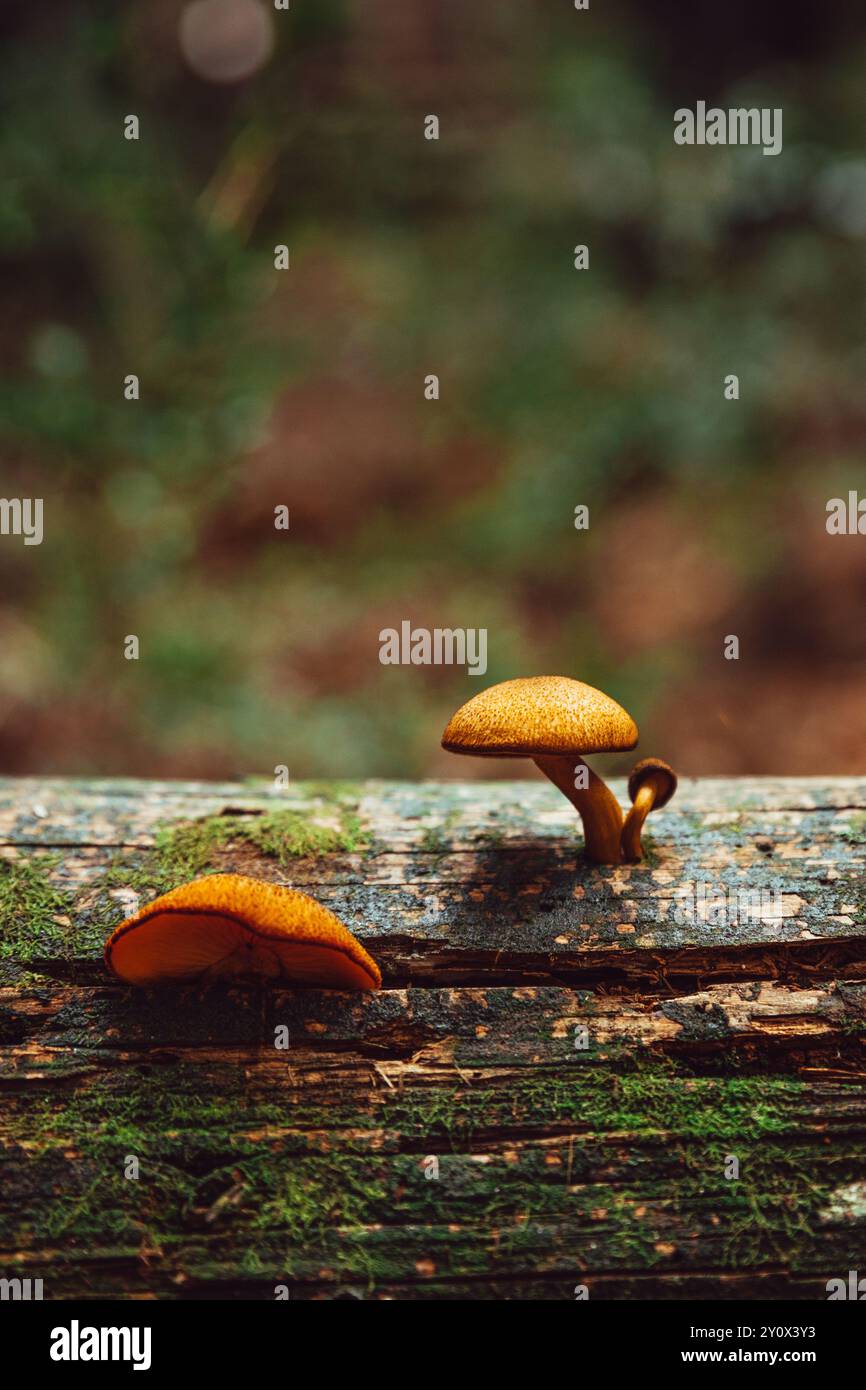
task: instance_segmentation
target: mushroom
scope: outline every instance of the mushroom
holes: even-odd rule
[[[596,863],[613,864],[621,862],[622,811],[611,791],[583,760],[584,753],[631,750],[638,741],[638,727],[624,709],[604,693],[579,681],[561,675],[514,679],[492,686],[472,698],[453,715],[442,737],[442,747],[458,754],[504,757],[530,757],[576,808],[583,822],[586,855]],[[577,772],[583,768],[586,786],[575,786]]]
[[[633,804],[626,817],[622,832],[622,845],[623,859],[627,862],[634,862],[642,859],[641,831],[647,815],[654,809],[661,808],[671,800],[677,787],[677,776],[671,767],[660,759],[648,758],[637,763],[632,770],[628,782],[628,793]]]
[[[355,990],[379,989],[382,977],[374,960],[335,915],[306,894],[241,875],[214,874],[189,882],[154,900],[115,929],[104,946],[106,967],[125,982],[142,986],[230,978],[267,977],[303,985]]]

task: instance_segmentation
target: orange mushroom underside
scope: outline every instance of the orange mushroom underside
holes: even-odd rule
[[[354,990],[376,990],[381,982],[380,970],[361,944],[333,914],[306,895],[237,875],[211,875],[168,893],[119,926],[106,943],[105,958],[108,968],[126,983],[141,985],[258,977],[309,986]]]

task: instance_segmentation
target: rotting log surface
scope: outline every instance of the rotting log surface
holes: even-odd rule
[[[0,1276],[43,1277],[46,1296],[271,1297],[280,1283],[295,1297],[570,1298],[582,1283],[593,1297],[826,1298],[825,1283],[863,1265],[866,1242],[866,780],[719,780],[682,783],[675,802],[648,821],[644,864],[600,869],[582,860],[577,817],[544,783],[297,785],[280,794],[252,785],[37,781],[0,782]],[[112,983],[101,965],[101,940],[139,896],[183,877],[193,862],[159,828],[207,826],[196,867],[249,872],[310,891],[342,917],[383,965],[384,989],[375,996],[288,990],[135,991]],[[275,814],[290,818],[291,836],[248,836]],[[289,1027],[289,1050],[273,1046],[278,1026]],[[123,1176],[129,1157],[139,1160],[139,1179]]]

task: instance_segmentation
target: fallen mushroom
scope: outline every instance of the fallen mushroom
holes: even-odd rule
[[[512,679],[490,687],[469,700],[452,717],[442,736],[442,747],[451,752],[476,756],[529,757],[572,803],[582,818],[587,857],[600,864],[621,863],[622,810],[612,792],[584,761],[583,754],[633,749],[638,739],[638,727],[624,709],[604,693],[575,679],[557,676]]]
[[[677,788],[677,776],[671,767],[660,759],[648,758],[637,763],[629,776],[628,785],[629,796],[633,804],[626,817],[622,832],[622,845],[623,859],[627,862],[636,862],[642,858],[641,832],[646,817],[654,809],[659,809],[669,802]]]
[[[302,985],[351,990],[378,990],[382,979],[375,961],[335,915],[306,894],[236,874],[215,874],[189,882],[154,900],[115,929],[106,942],[105,957],[107,968],[128,984],[152,985],[231,978],[263,977]]]

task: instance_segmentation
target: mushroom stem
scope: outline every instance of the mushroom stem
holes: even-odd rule
[[[638,862],[642,857],[641,831],[647,816],[653,809],[665,806],[675,793],[677,785],[677,775],[668,764],[657,758],[646,758],[634,766],[628,781],[628,791],[633,804],[625,820],[622,832],[622,854],[625,862]]]
[[[641,834],[644,822],[656,802],[656,788],[649,780],[641,786],[625,819],[622,831],[622,857],[625,862],[638,862],[643,856]]]
[[[595,774],[582,758],[574,756],[538,755],[533,760],[536,765],[573,804],[582,819],[587,857],[599,864],[617,864],[621,862],[621,835],[623,827],[623,814],[618,802],[604,781]],[[578,767],[585,767],[588,774],[588,784],[586,788],[575,787],[575,772]]]

